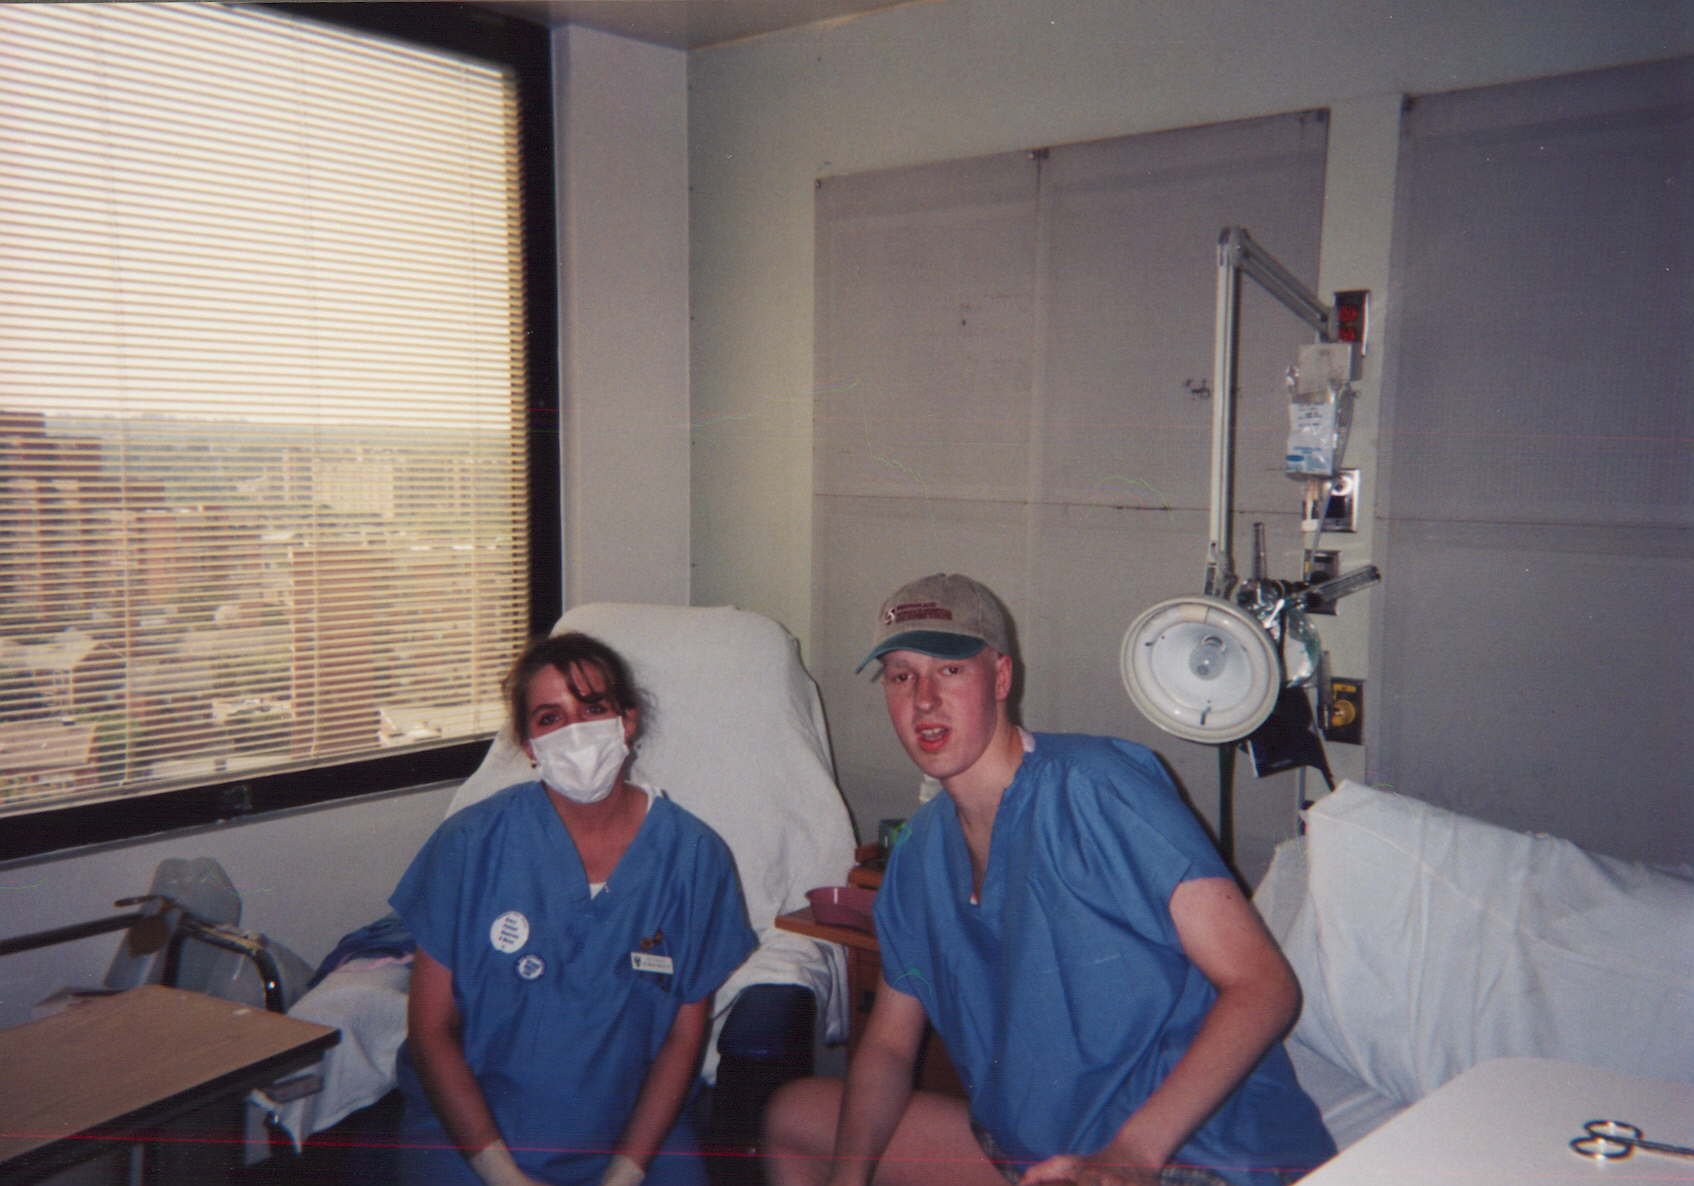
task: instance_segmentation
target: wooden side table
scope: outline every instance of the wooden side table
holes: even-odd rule
[[[25,1182],[119,1146],[144,1142],[164,1124],[210,1104],[233,1099],[307,1065],[340,1039],[336,1029],[265,1011],[258,1007],[158,985],[150,985],[78,1004],[60,1013],[0,1032],[0,1178]]]
[[[846,949],[849,1010],[848,1054],[850,1059],[861,1037],[883,975],[878,942],[874,932],[817,922],[810,906],[778,917],[775,922],[776,927],[840,945]],[[936,1032],[929,1028],[917,1064],[916,1087],[962,1097],[967,1093]],[[848,883],[875,890],[881,886],[881,865],[872,863],[881,855],[876,846],[865,846],[856,851],[860,863],[849,872]]]

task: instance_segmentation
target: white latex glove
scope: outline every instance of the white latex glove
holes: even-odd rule
[[[497,1140],[468,1159],[469,1165],[486,1186],[544,1186],[520,1169],[502,1140]]]
[[[645,1179],[645,1172],[634,1160],[622,1154],[613,1154],[600,1182],[600,1186],[638,1186]]]

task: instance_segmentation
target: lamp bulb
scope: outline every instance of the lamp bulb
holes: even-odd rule
[[[1209,681],[1217,678],[1227,661],[1226,646],[1225,640],[1221,636],[1214,634],[1207,634],[1196,644],[1189,657],[1188,665],[1191,672],[1200,679]]]

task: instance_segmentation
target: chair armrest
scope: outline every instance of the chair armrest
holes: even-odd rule
[[[262,935],[242,931],[219,924],[208,924],[186,916],[170,937],[162,980],[168,986],[178,986],[181,972],[181,953],[186,940],[193,939],[240,956],[252,964],[261,984],[266,1011],[278,1013],[286,1012],[287,1004],[283,975],[278,961]]]
[[[755,984],[744,989],[733,1004],[719,1037],[718,1048],[721,1059],[784,1066],[805,1075],[811,1071],[817,1010],[817,1000],[809,988],[795,984]]]
[[[811,989],[798,984],[751,984],[739,993],[724,1022],[717,1045],[720,1056],[705,1134],[706,1147],[747,1156],[756,1150],[766,1103],[776,1090],[790,1081],[813,1073],[813,1048],[817,1001]]]

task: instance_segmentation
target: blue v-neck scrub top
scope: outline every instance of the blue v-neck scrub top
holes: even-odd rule
[[[597,1182],[680,1006],[710,996],[756,946],[730,851],[706,825],[663,796],[655,796],[640,829],[601,892],[593,896],[573,842],[539,781],[507,789],[446,819],[415,858],[389,900],[426,953],[451,970],[464,1054],[519,1166],[550,1183]],[[413,1146],[448,1143],[413,1074],[401,1076],[407,1092],[406,1136]],[[686,1156],[659,1156],[648,1174],[652,1181],[699,1175]],[[429,1181],[460,1169],[475,1183],[462,1158],[453,1152],[429,1170]],[[667,1154],[686,1152],[672,1141]]]
[[[924,804],[891,855],[874,909],[885,981],[919,999],[967,1087],[973,1117],[1014,1158],[1025,1164],[1060,1154],[1088,1155],[1105,1146],[1187,1050],[1217,993],[1183,951],[1167,903],[1181,881],[1231,875],[1209,838],[1151,751],[1125,741],[1076,735],[1039,734],[998,806],[978,905],[971,902],[971,864],[954,805],[945,793]],[[1173,1157],[1174,1164],[1203,1165],[1244,1186],[1281,1181],[1277,1173],[1309,1168],[1333,1154],[1334,1146],[1279,1043]]]

